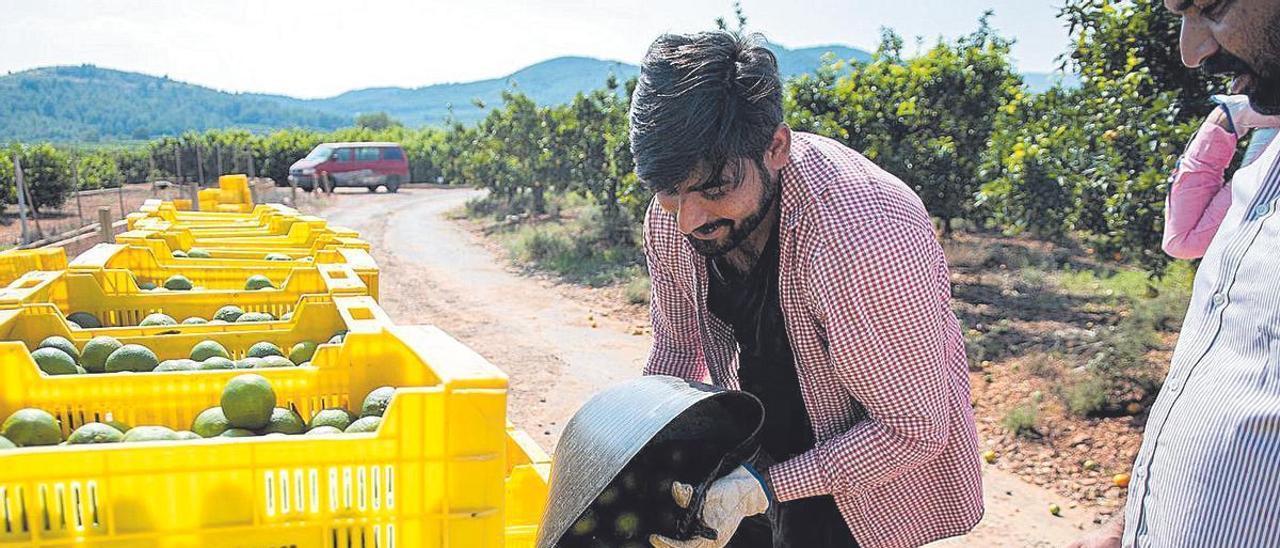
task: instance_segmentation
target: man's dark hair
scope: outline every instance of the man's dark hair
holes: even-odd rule
[[[718,170],[735,158],[761,159],[779,124],[783,122],[782,89],[775,56],[763,46],[761,38],[720,31],[684,35],[668,34],[659,37],[647,51],[632,101],[630,115],[630,139],[638,177],[655,192],[671,191],[700,166],[713,170],[707,176],[719,176]]]

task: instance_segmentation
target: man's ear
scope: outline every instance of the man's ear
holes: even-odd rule
[[[770,171],[776,171],[781,169],[788,164],[790,159],[791,137],[791,132],[787,124],[781,123],[776,129],[771,142],[764,155],[765,165]]]

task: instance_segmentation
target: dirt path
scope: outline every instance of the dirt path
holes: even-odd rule
[[[548,450],[553,448],[565,422],[590,395],[602,388],[639,375],[649,344],[649,336],[635,336],[629,323],[602,314],[573,296],[571,289],[523,276],[466,230],[443,215],[478,194],[469,190],[404,189],[397,195],[356,193],[340,194],[324,201],[320,212],[333,223],[357,230],[370,242],[382,269],[382,305],[400,323],[434,323],[463,341],[509,374],[511,389],[509,415],[513,422],[530,433]],[[942,546],[1017,547],[1064,546],[1091,525],[1092,512],[1069,507],[1059,496],[994,468],[986,466],[987,515],[982,524],[969,536],[938,543]],[[1063,503],[1063,518],[1049,516],[1050,503]]]

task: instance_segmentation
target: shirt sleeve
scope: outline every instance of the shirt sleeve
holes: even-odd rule
[[[946,447],[952,416],[965,411],[956,407],[968,404],[968,393],[959,398],[951,378],[955,373],[947,347],[959,337],[959,328],[950,307],[950,281],[942,251],[931,228],[898,221],[887,222],[829,239],[815,255],[811,299],[826,333],[835,377],[866,410],[868,417],[843,433],[790,460],[767,470],[778,500],[785,501],[836,493],[855,494],[889,481],[937,457]]]
[[[1176,169],[1167,199],[1163,249],[1171,256],[1181,259],[1195,259],[1203,256],[1231,205],[1231,190],[1224,182],[1224,174],[1236,151],[1237,136],[1212,123],[1202,126],[1187,148]]]
[[[699,331],[692,297],[678,287],[676,279],[662,260],[662,238],[654,234],[659,222],[656,216],[666,214],[658,208],[655,199],[647,214],[644,231],[645,251],[651,282],[650,312],[653,329],[653,342],[643,373],[647,375],[667,375],[694,381],[704,381],[710,376],[700,350]],[[668,258],[675,253],[667,253]]]

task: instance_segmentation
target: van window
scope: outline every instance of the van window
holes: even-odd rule
[[[402,151],[400,148],[392,147],[382,148],[382,156],[384,160],[403,160],[404,156]]]
[[[379,148],[363,147],[356,150],[356,161],[364,162],[373,161],[377,161],[379,158]]]
[[[335,155],[338,162],[348,162],[352,161],[352,149],[346,148],[340,148],[335,151]]]

